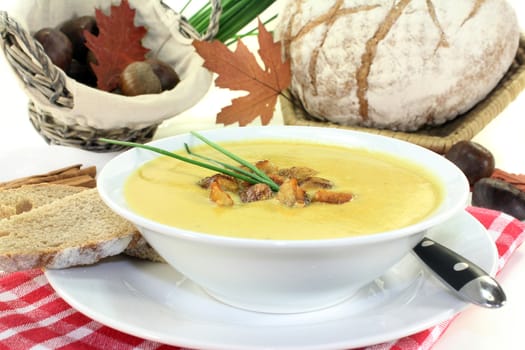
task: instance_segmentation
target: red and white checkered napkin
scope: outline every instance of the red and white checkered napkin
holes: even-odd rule
[[[114,330],[88,318],[70,307],[53,291],[40,269],[9,274],[0,272],[0,350],[9,349],[93,349],[177,349],[177,348],[142,339]],[[500,258],[498,268],[501,270],[512,254],[525,238],[525,224],[505,214],[490,210],[472,207],[467,210],[478,219],[495,239]],[[392,342],[367,347],[366,350],[428,350],[437,341],[453,320],[449,320],[430,329]]]

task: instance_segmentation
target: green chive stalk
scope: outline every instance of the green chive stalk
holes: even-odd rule
[[[249,162],[241,158],[225,149],[216,143],[204,137],[196,132],[192,131],[190,133],[216,150],[225,155],[231,159],[246,167],[252,171],[255,179],[267,184],[275,191],[279,190],[279,186],[272,181],[268,176],[268,175]]]
[[[214,39],[225,42],[236,37],[239,31],[255,19],[271,5],[276,1],[274,0],[222,0],[222,12],[219,21],[219,30]],[[189,23],[201,34],[207,30],[211,13],[211,4],[208,2],[189,18]]]
[[[187,144],[183,145],[189,155],[202,159],[208,162],[203,162],[193,158],[189,158],[154,146],[138,143],[111,139],[103,138],[99,138],[99,141],[129,147],[141,148],[201,167],[221,173],[225,174],[252,184],[262,183],[267,185],[275,192],[279,190],[279,185],[274,182],[269,176],[247,161],[237,156],[210,140],[195,132],[191,132],[191,134],[221,153],[234,160],[238,163],[246,167],[252,171],[247,171],[242,168],[224,163],[210,158],[198,155],[191,151]]]
[[[261,183],[268,183],[267,179],[259,176],[256,173],[245,170],[242,168],[231,165],[202,155],[197,154],[191,150],[186,143],[184,145],[187,153],[193,156],[204,160],[210,163],[216,164],[222,167],[252,178],[257,181]]]

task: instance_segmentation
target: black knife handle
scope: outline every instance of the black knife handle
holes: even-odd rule
[[[502,306],[506,303],[506,296],[503,290],[497,281],[489,275],[481,268],[464,257],[429,238],[425,238],[412,249],[416,255],[447,285],[460,297],[474,304],[489,308],[498,308]]]
[[[475,264],[451,250],[435,241],[428,238],[424,238],[413,249],[420,259],[427,265],[437,274],[451,286],[458,291],[469,282],[479,277],[487,275],[487,273]]]

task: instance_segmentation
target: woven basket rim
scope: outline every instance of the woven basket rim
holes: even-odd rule
[[[34,39],[29,31],[21,25],[5,11],[0,11],[0,33],[4,42],[3,49],[8,62],[22,79],[25,85],[33,87],[41,94],[42,98],[59,107],[71,108],[74,103],[74,95],[66,88],[66,75],[52,63],[40,44]],[[179,17],[179,32],[184,36],[192,39],[207,40],[212,40],[219,28],[219,19],[222,9],[220,0],[208,0],[211,4],[210,23],[205,33],[201,35],[191,25],[183,15]],[[160,5],[168,10],[176,12],[161,1],[158,0]]]
[[[503,111],[525,88],[525,33],[521,32],[519,46],[513,63],[505,75],[494,89],[483,99],[467,112],[440,126],[431,127],[413,132],[406,132],[355,126],[346,126],[328,122],[316,120],[307,113],[302,107],[297,107],[301,103],[295,100],[293,104],[288,98],[280,98],[281,108],[284,123],[288,125],[297,125],[339,128],[367,132],[397,138],[414,143],[441,154],[446,153],[451,146],[459,141],[470,140]],[[291,96],[288,90],[287,97]]]
[[[7,61],[28,91],[29,105],[29,117],[32,124],[40,135],[49,143],[69,146],[98,151],[107,151],[120,150],[122,146],[114,146],[100,145],[97,140],[100,136],[144,143],[151,140],[160,121],[149,121],[132,126],[101,129],[97,127],[82,125],[73,120],[68,120],[67,124],[56,116],[52,116],[55,110],[57,114],[62,110],[67,111],[73,109],[75,97],[72,92],[68,90],[68,78],[64,72],[54,65],[44,51],[42,46],[34,39],[30,33],[5,11],[0,11],[0,40]],[[209,26],[204,34],[199,34],[183,16],[178,16],[178,30],[183,37],[202,40],[212,40],[218,31],[219,19],[222,9],[221,0],[209,0],[211,9]],[[159,5],[169,11],[176,12],[160,0],[158,0]],[[47,108],[43,105],[39,107],[41,100],[52,107]]]

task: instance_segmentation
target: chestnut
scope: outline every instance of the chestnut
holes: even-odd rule
[[[169,65],[163,61],[156,59],[151,58],[146,60],[147,63],[151,65],[152,69],[160,80],[162,89],[162,91],[169,90],[175,87],[179,83],[180,79],[174,69]]]
[[[491,176],[495,168],[495,160],[493,154],[486,148],[478,143],[471,141],[459,141],[452,146],[449,151],[445,153],[445,157],[461,169],[467,178],[471,186],[475,184],[479,180]]]
[[[160,80],[154,72],[150,64],[143,61],[138,61],[130,64],[123,70],[120,76],[120,89],[124,95],[133,96],[144,94],[160,93],[162,88]]]
[[[517,220],[525,220],[525,192],[521,191],[515,186],[501,179],[489,178],[483,178],[475,183],[472,193],[472,205],[501,211],[515,217]]]
[[[99,31],[95,17],[91,16],[82,16],[80,17],[74,18],[63,23],[59,28],[70,40],[73,46],[73,58],[82,63],[86,63],[88,50],[85,44],[86,41],[84,31],[87,31],[96,36],[98,35]]]
[[[52,63],[66,72],[68,71],[71,64],[73,51],[73,45],[67,36],[59,30],[57,29],[47,27],[39,30],[34,34],[34,38],[41,44],[45,52],[49,57]]]
[[[95,75],[93,71],[90,66],[86,63],[82,63],[74,59],[73,59],[69,68],[67,75],[72,78],[79,82],[92,87],[96,87],[97,80]]]

